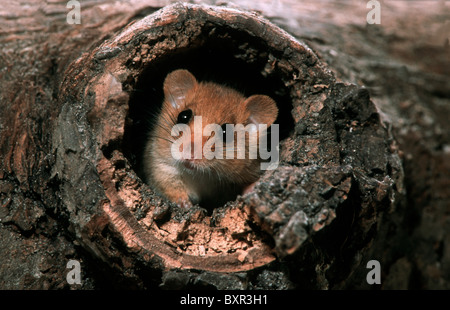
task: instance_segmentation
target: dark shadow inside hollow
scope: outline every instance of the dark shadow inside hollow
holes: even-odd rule
[[[188,48],[171,51],[159,57],[146,66],[136,82],[130,97],[129,110],[124,137],[124,154],[129,160],[137,174],[144,180],[142,170],[142,161],[145,144],[148,135],[160,110],[163,100],[163,83],[167,74],[177,69],[187,69],[200,81],[210,81],[236,89],[247,97],[257,93],[267,95],[274,99],[277,104],[279,111],[278,117],[275,123],[280,124],[280,141],[289,136],[294,128],[294,122],[291,115],[292,105],[289,90],[283,83],[281,78],[275,69],[268,75],[264,73],[266,67],[270,62],[268,50],[263,44],[251,41],[248,37],[240,37],[229,40],[219,36],[206,38],[200,39]],[[244,55],[246,50],[251,50],[251,54]],[[242,44],[240,44],[235,40],[242,40]]]

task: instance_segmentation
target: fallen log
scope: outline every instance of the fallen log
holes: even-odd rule
[[[45,164],[50,174],[46,185],[56,192],[45,201],[51,210],[57,205],[60,218],[68,224],[67,231],[90,255],[101,261],[120,277],[141,287],[158,286],[165,288],[208,287],[223,289],[258,288],[330,288],[343,282],[366,265],[371,245],[387,214],[394,211],[403,188],[403,173],[395,142],[364,88],[338,82],[328,68],[309,47],[257,14],[232,8],[186,4],[175,4],[131,23],[119,32],[93,46],[67,67],[57,97],[57,114],[45,135],[51,145],[51,156]],[[141,162],[149,115],[161,106],[162,84],[167,73],[178,68],[186,68],[202,79],[209,79],[236,87],[249,94],[262,93],[274,98],[281,113],[277,121],[281,125],[280,162],[276,170],[266,172],[251,192],[211,211],[198,206],[186,210],[156,194],[153,189],[142,181]],[[25,149],[17,152],[30,156]]]

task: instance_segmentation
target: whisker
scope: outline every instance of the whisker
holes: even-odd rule
[[[162,129],[163,130],[168,134],[171,135],[171,132],[168,127],[163,124],[162,124],[158,122],[155,125]]]
[[[163,137],[155,135],[151,135],[148,137],[153,138],[164,140],[169,142],[171,143],[175,142],[171,139],[170,139]]]

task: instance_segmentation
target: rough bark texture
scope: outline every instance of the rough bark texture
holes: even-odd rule
[[[9,288],[205,288],[232,289],[355,288],[450,288],[449,151],[449,88],[448,5],[436,4],[426,14],[414,5],[384,3],[382,25],[365,25],[366,7],[355,2],[303,5],[286,1],[252,4],[242,1],[238,11],[233,6],[209,7],[178,4],[148,16],[167,3],[148,2],[114,4],[83,1],[81,26],[67,25],[65,2],[54,1],[43,4],[29,0],[28,11],[13,3],[0,9],[1,72],[0,165],[0,288]],[[280,168],[266,173],[250,193],[210,213],[198,206],[185,211],[157,196],[139,177],[140,155],[146,116],[159,105],[163,78],[168,71],[185,66],[198,76],[245,87],[249,93],[264,92],[276,99],[281,112],[279,122],[283,125]],[[383,273],[381,286],[368,286],[366,263],[374,258],[380,261]],[[68,285],[66,264],[71,258],[81,261],[82,285]],[[417,16],[416,20],[401,28],[403,12]],[[264,19],[263,15],[291,33],[297,40]],[[362,21],[348,19],[350,11]],[[259,15],[244,9],[258,9]]]

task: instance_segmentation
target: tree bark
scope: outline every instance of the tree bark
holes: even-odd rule
[[[44,7],[48,35],[38,34],[43,28],[27,21],[2,30],[1,101],[0,136],[1,144],[0,191],[2,206],[0,210],[1,256],[5,261],[0,270],[2,288],[94,288],[117,287],[136,288],[299,289],[374,288],[365,281],[368,260],[379,260],[383,268],[383,288],[448,288],[450,259],[445,243],[448,238],[448,196],[444,193],[448,179],[448,129],[444,115],[448,115],[448,81],[441,66],[431,63],[417,72],[406,72],[399,66],[374,64],[363,58],[356,66],[345,53],[348,33],[343,32],[335,36],[318,28],[292,29],[297,17],[289,16],[278,23],[295,34],[297,39],[257,13],[234,7],[176,4],[157,11],[159,4],[125,9],[111,6],[100,14],[98,4],[88,2],[84,9],[82,26],[71,26],[62,21],[64,2]],[[196,75],[243,88],[250,93],[265,93],[276,99],[280,112],[279,122],[282,129],[279,168],[264,174],[251,192],[222,207],[209,212],[198,206],[185,210],[159,196],[140,179],[140,164],[147,117],[161,102],[162,83],[166,74],[179,67],[187,68]],[[81,262],[83,283],[71,286],[66,279],[66,263],[73,258]],[[411,97],[406,96],[411,79],[427,93]],[[361,42],[360,52],[370,45],[371,27],[357,29],[369,36]],[[442,113],[430,114],[436,124],[417,114],[417,109],[425,113],[441,108]],[[436,63],[446,64],[448,58],[436,47]],[[442,215],[442,221],[426,236],[424,229]],[[358,79],[358,64],[362,66],[365,88]],[[432,219],[426,217],[425,206],[430,206]],[[341,31],[348,28],[345,22],[338,21]],[[393,92],[392,80],[402,91]],[[400,116],[395,112],[407,110],[408,116]],[[379,82],[375,79],[387,74],[389,78]],[[406,124],[405,120],[424,130],[418,130]],[[0,25],[8,25],[8,19],[1,19]],[[339,49],[333,53],[327,42]],[[437,190],[430,199],[432,188]]]

